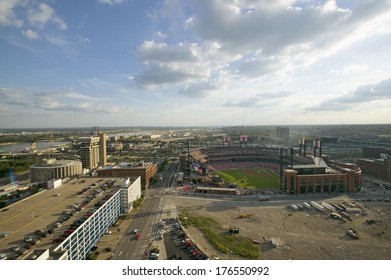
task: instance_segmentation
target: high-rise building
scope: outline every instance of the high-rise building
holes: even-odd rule
[[[80,153],[83,168],[93,169],[98,167],[99,161],[99,147],[100,137],[89,137],[87,138],[83,138],[79,139],[80,144],[81,144],[80,149],[81,155]]]
[[[107,160],[106,143],[106,135],[105,133],[101,133],[100,135],[99,148],[99,166],[104,166],[107,164]]]
[[[289,144],[289,127],[277,127],[276,130],[276,134],[277,138],[278,138],[282,139],[284,144],[287,145]]]

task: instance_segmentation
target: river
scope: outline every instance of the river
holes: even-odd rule
[[[31,144],[32,143],[14,143],[16,144],[12,144],[0,145],[0,152],[13,152],[18,153],[24,151],[29,148],[30,148]],[[57,147],[57,146],[61,146],[71,143],[69,142],[36,142],[37,151],[38,150],[45,150],[52,146]]]

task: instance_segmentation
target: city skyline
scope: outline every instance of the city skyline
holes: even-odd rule
[[[212,126],[247,125],[344,124],[391,124],[391,71],[391,1],[313,1],[309,0],[253,1],[183,1],[177,0],[155,1],[106,0],[82,1],[39,1],[13,0],[0,2],[0,122],[0,128],[59,127],[89,127],[98,123],[102,126]]]

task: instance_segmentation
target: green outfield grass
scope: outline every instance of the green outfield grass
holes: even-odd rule
[[[234,169],[222,171],[216,171],[211,174],[219,176],[228,182],[236,184],[241,187],[254,188],[262,188],[279,187],[279,176],[272,171],[266,169],[252,168],[246,169]]]

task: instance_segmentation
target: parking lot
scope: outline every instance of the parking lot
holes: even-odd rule
[[[99,207],[99,201],[110,193],[110,186],[113,181],[107,182],[103,180],[95,178],[83,178],[79,179],[75,179],[55,189],[47,189],[5,208],[0,211],[0,232],[3,235],[0,240],[0,253],[6,256],[7,259],[23,259],[31,250],[54,248],[70,234]]]

